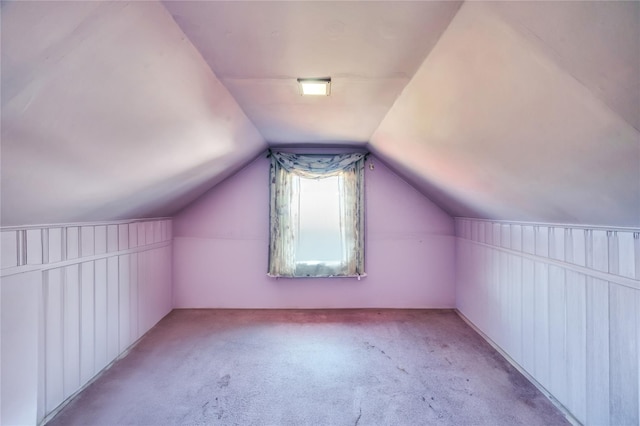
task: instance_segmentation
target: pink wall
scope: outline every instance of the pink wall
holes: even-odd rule
[[[275,279],[267,277],[269,204],[268,182],[269,160],[261,156],[237,174],[214,188],[174,217],[174,307],[179,308],[398,308],[450,308],[455,306],[454,271],[454,224],[452,218],[373,157],[367,161],[375,165],[375,170],[366,169],[366,271],[369,275],[361,280],[335,278],[317,279]]]

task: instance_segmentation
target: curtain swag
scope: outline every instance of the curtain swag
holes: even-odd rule
[[[355,153],[328,155],[312,154],[307,155],[278,152],[271,152],[272,158],[276,160],[280,166],[288,172],[307,178],[314,178],[329,177],[337,175],[341,172],[353,167],[355,163],[369,155],[365,153]]]

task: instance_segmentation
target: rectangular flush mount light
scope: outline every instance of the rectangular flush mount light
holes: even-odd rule
[[[331,78],[318,78],[306,79],[300,78],[297,79],[301,95],[329,96],[331,91]]]

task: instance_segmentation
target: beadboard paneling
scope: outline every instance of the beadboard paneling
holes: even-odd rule
[[[48,246],[44,246],[48,250],[48,254],[47,258],[49,263],[55,263],[60,262],[64,258],[63,253],[67,251],[62,249],[64,248],[63,240],[63,228],[48,228]]]
[[[63,369],[64,375],[63,379],[64,383],[63,386],[65,399],[70,396],[80,387],[80,315],[81,303],[80,299],[78,265],[67,266],[63,270],[64,277],[63,292],[63,352],[64,362]]]
[[[16,267],[18,264],[18,246],[17,242],[18,238],[18,231],[2,231],[0,234],[0,253],[1,257],[0,264],[3,269],[6,268]]]
[[[0,290],[0,319],[2,342],[0,346],[0,385],[1,391],[0,406],[2,425],[29,425],[38,423],[39,400],[35,391],[42,382],[38,376],[40,333],[39,327],[42,321],[39,303],[41,299],[42,274],[35,271],[2,278]]]
[[[80,328],[80,340],[81,344],[80,355],[80,383],[87,383],[94,375],[96,371],[95,354],[95,348],[96,340],[94,331],[95,329],[95,306],[94,301],[96,300],[94,274],[95,269],[94,262],[85,262],[80,265],[81,269],[81,279],[80,277],[81,289]]]
[[[586,276],[586,310],[588,314],[586,318],[586,348],[585,352],[587,366],[585,370],[589,372],[586,376],[586,417],[591,425],[610,425],[609,406],[609,384],[610,380],[609,357],[609,291],[607,282]]]
[[[64,336],[63,309],[64,285],[62,275],[63,270],[59,268],[50,271],[46,271],[44,283],[45,335],[45,346],[44,350],[45,356],[45,401],[46,407],[45,411],[49,412],[57,407],[64,399]]]
[[[581,423],[599,425],[637,425],[640,421],[640,341],[640,230],[514,223],[469,219],[456,219],[457,243],[457,308],[563,405]]]
[[[39,422],[80,389],[121,354],[171,310],[171,219],[95,224],[75,224],[51,226],[36,226],[25,229],[1,229],[3,254],[2,261],[2,286],[4,307],[5,283],[24,277],[32,277],[34,282],[24,286],[26,298],[35,298],[27,302],[41,310],[30,319],[25,318],[24,322],[35,321],[39,330],[23,338],[36,340],[33,360],[29,358],[30,365],[16,365],[25,362],[18,356],[13,356],[5,345],[9,340],[9,331],[2,329],[3,373],[14,368],[18,371],[28,370],[40,376],[20,397],[32,398],[33,413],[12,413],[15,402],[10,392],[3,392],[2,405],[3,419],[32,418],[31,423]],[[138,229],[150,230],[150,238],[138,241]],[[39,289],[37,296],[26,292],[32,287]],[[3,386],[17,386],[17,383],[3,383]],[[11,287],[11,291],[19,293],[20,289]],[[14,316],[21,314],[14,309]]]
[[[638,291],[612,283],[609,287],[609,299],[610,303],[609,316],[610,334],[609,345],[610,351],[609,355],[610,387],[610,412],[611,424],[616,425],[631,424],[636,425],[640,424],[638,405],[638,343],[636,339],[638,326],[636,313],[640,307],[638,303]]]
[[[81,257],[85,257],[93,255],[95,251],[95,232],[94,227],[88,226],[83,226],[80,230],[80,239],[81,253]]]
[[[66,240],[67,244],[66,251],[66,258],[70,260],[73,259],[77,259],[80,255],[80,231],[79,227],[75,226],[71,226],[66,228]]]
[[[95,286],[94,290],[95,294],[94,305],[95,311],[94,315],[95,321],[95,367],[97,372],[101,370],[109,363],[107,347],[108,325],[107,268],[107,259],[99,259],[94,262],[95,276]]]
[[[42,236],[42,230],[38,229],[30,229],[26,231],[26,236],[27,264],[33,265],[37,265],[41,264],[43,259]]]

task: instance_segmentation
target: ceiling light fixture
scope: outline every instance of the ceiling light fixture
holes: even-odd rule
[[[329,96],[331,92],[331,78],[299,78],[297,80],[300,90],[300,94],[305,96],[309,95],[314,96]]]

